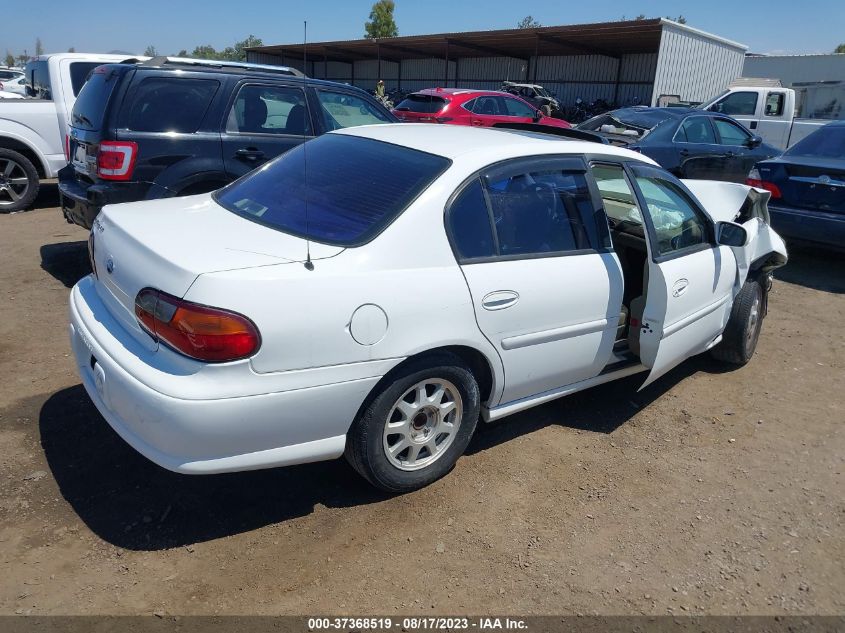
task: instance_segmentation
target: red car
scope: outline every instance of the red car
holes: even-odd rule
[[[491,126],[497,123],[535,123],[564,128],[571,127],[569,123],[560,119],[544,116],[542,112],[524,100],[512,94],[494,91],[448,88],[424,89],[410,94],[391,111],[403,122],[424,122],[479,126]]]

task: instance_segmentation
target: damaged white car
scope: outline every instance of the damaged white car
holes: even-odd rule
[[[523,132],[407,124],[349,128],[311,140],[216,193],[107,207],[94,225],[89,243],[94,273],[76,284],[70,297],[72,345],[84,386],[107,421],[132,446],[160,466],[183,473],[212,473],[271,467],[346,456],[357,471],[378,488],[405,492],[428,484],[449,471],[466,448],[479,420],[493,420],[602,383],[643,371],[646,385],[690,356],[706,351],[729,363],[745,364],[755,352],[773,269],[787,262],[784,244],[768,225],[767,192],[732,183],[678,180],[641,154],[605,145]]]

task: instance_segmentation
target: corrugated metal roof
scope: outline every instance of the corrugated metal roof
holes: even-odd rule
[[[638,53],[656,53],[659,48],[663,25],[670,22],[663,19],[639,20],[532,28],[448,33],[387,38],[307,43],[308,59],[351,62],[357,60],[379,58],[386,60],[499,56],[527,59],[535,55],[572,55],[595,54],[618,58],[623,54]],[[301,59],[305,51],[303,43],[255,47],[247,50]],[[702,34],[727,43],[742,46],[708,34]]]

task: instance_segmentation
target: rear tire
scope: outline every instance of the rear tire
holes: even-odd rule
[[[0,213],[9,213],[26,209],[32,205],[38,193],[40,183],[38,173],[35,167],[27,157],[13,150],[0,148]]]
[[[404,493],[424,487],[448,473],[465,450],[475,430],[480,411],[480,392],[473,374],[460,358],[448,353],[439,353],[413,360],[399,370],[363,410],[348,432],[345,456],[354,469],[375,487],[391,493]]]
[[[740,366],[749,362],[755,352],[762,325],[764,300],[763,288],[758,281],[749,279],[745,283],[734,301],[729,320],[723,333],[722,341],[711,350],[711,354],[715,359],[730,364]]]

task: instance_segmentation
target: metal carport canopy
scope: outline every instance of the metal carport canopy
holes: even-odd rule
[[[532,28],[468,32],[310,43],[261,46],[246,49],[253,52],[280,55],[293,58],[304,58],[306,54],[308,59],[352,63],[356,61],[379,58],[388,61],[407,59],[440,58],[455,59],[468,57],[497,56],[527,59],[537,55],[558,56],[591,54],[617,58],[624,54],[655,53],[659,51],[663,19],[640,20]]]

